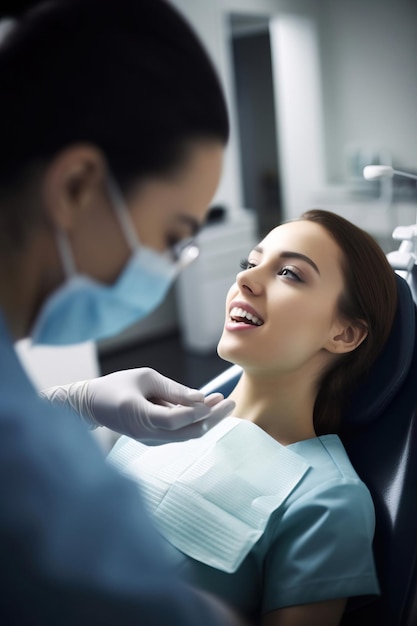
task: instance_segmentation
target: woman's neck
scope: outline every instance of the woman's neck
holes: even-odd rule
[[[48,275],[54,272],[45,272],[42,268],[47,266],[45,259],[49,253],[50,244],[45,237],[34,236],[25,246],[22,250],[10,251],[6,246],[2,247],[0,258],[0,306],[10,332],[15,340],[25,337],[41,304],[45,294],[51,290],[51,285],[55,277]]]
[[[244,371],[240,380],[230,396],[237,403],[234,413],[238,418],[246,419],[255,423],[283,445],[288,445],[297,441],[316,437],[313,422],[313,412],[316,395],[316,389],[311,376],[299,374],[301,373],[280,375],[268,372],[252,372]]]

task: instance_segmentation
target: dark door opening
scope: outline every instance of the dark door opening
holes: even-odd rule
[[[230,15],[232,58],[233,62],[235,97],[238,121],[242,186],[244,207],[256,211],[259,237],[263,236],[272,228],[281,223],[281,189],[279,177],[279,160],[277,146],[277,136],[270,42],[268,23],[268,18],[243,15]]]

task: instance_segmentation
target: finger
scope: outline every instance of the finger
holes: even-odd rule
[[[204,406],[211,408],[213,407],[224,399],[223,394],[219,392],[215,392],[210,394],[204,398]],[[153,403],[163,406],[170,407],[178,407],[178,402],[175,404],[172,402],[156,398],[149,398],[148,400]],[[195,403],[196,407],[201,403]]]
[[[217,403],[211,408],[210,412],[209,417],[205,418],[201,418],[205,421],[211,418],[217,418],[222,419],[226,417],[232,413],[236,405],[234,401],[230,399],[224,399]]]
[[[204,403],[204,395],[201,391],[188,387],[161,375],[153,373],[149,390],[147,395],[157,398],[160,401],[166,401],[176,405],[179,404],[186,406],[192,406],[196,403]]]
[[[170,431],[158,431],[158,439],[154,438],[145,442],[149,445],[160,445],[164,443],[185,441],[191,439],[199,438],[216,425],[223,419],[223,415],[218,414],[211,415],[206,418],[178,430]]]
[[[213,407],[224,399],[224,397],[222,393],[214,393],[210,394],[204,398],[204,403],[206,406]]]
[[[159,430],[157,429],[172,431],[181,429],[197,421],[209,416],[212,409],[203,403],[199,403],[195,406],[189,407],[178,405],[174,405],[166,406],[149,402],[146,413],[147,415],[147,421],[152,427],[152,429]]]

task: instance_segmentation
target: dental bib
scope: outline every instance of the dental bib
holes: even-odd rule
[[[310,467],[304,459],[276,441],[255,424],[235,417],[228,417],[198,439],[150,447],[125,437],[120,438],[108,456],[111,463],[124,473],[138,482],[149,509],[162,535],[181,552],[205,564],[228,573],[236,571],[253,546],[263,534],[271,514],[281,505],[302,479]]]

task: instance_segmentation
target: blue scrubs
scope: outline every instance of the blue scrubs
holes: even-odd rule
[[[203,624],[218,626],[219,615],[175,574],[162,541],[145,511],[136,486],[106,464],[101,451],[81,422],[70,418],[39,398],[22,368],[14,350],[13,344],[0,313],[0,562],[1,566],[0,623],[20,625],[66,625],[83,624],[153,626],[160,624],[176,626]]]
[[[282,446],[254,424],[233,418],[227,418],[199,440],[165,445],[155,449],[126,438],[120,439],[108,457],[116,466],[141,482],[143,493],[159,527],[169,543],[179,571],[193,577],[200,587],[217,595],[251,619],[259,620],[259,615],[288,606],[355,596],[377,594],[379,590],[372,550],[375,520],[372,500],[368,490],[355,471],[338,436],[328,435]],[[271,513],[264,526],[261,522],[267,504],[271,503]],[[239,558],[231,568],[233,549]],[[250,526],[241,522],[246,518]]]

